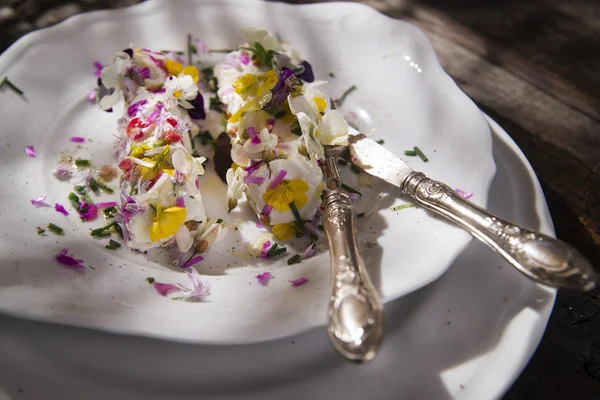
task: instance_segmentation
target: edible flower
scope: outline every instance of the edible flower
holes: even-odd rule
[[[302,277],[294,280],[292,280],[288,281],[292,284],[292,287],[298,287],[302,285],[303,285],[309,281],[308,278]]]
[[[273,238],[271,234],[267,233],[263,233],[253,242],[248,245],[248,254],[255,257],[259,257],[263,259],[267,259],[267,253],[273,243],[272,240]]]
[[[170,207],[163,210],[161,205],[157,204],[150,232],[150,240],[153,242],[165,239],[174,234],[185,221],[186,215],[186,209],[181,207]]]
[[[198,88],[191,76],[187,75],[180,76],[182,77],[169,76],[164,86],[167,93],[175,98],[180,105],[186,109],[191,109],[195,107],[189,102],[198,96]]]
[[[314,81],[314,76],[313,72],[312,67],[309,62],[305,60],[301,62],[297,72],[296,71],[296,76],[304,81],[309,83]]]
[[[70,215],[69,214],[67,210],[61,204],[57,203],[55,205],[55,210],[66,216]]]
[[[304,208],[308,201],[308,197],[306,193],[310,187],[304,180],[299,179],[295,179],[290,181],[286,180],[281,181],[275,188],[268,189],[263,196],[264,203],[271,205],[276,211],[290,211],[290,203],[294,203],[298,209]]]
[[[107,66],[102,69],[99,81],[99,86],[98,95],[100,102],[100,107],[106,111],[112,110],[112,106],[118,101],[121,90],[127,95],[127,93],[132,91],[128,85],[131,79],[124,76],[128,68],[131,64],[131,56],[133,53],[130,48],[117,53],[114,58],[112,64]]]
[[[68,249],[64,248],[63,248],[60,253],[56,254],[55,258],[59,263],[75,269],[79,269],[84,268],[84,261],[80,259],[75,259],[74,257],[67,255],[68,253]]]
[[[198,263],[199,262],[204,260],[204,258],[203,257],[198,255],[198,256],[193,257],[185,263],[182,267],[183,268],[187,268],[192,266]]]
[[[36,153],[33,145],[29,146],[25,146],[25,154],[29,157],[35,158],[36,157]]]
[[[189,288],[180,284],[176,284],[153,282],[154,289],[162,296],[166,296],[171,293],[178,292],[182,292],[184,299],[190,301],[198,301],[210,294],[210,285],[208,282],[204,283],[200,280],[200,276],[194,268],[185,271],[193,287]]]
[[[165,60],[165,67],[168,73],[173,76],[178,77],[182,75],[186,75],[191,77],[194,83],[197,83],[199,79],[199,71],[196,67],[191,65],[184,67],[177,61],[167,58]]]
[[[237,201],[242,198],[246,185],[243,180],[243,172],[242,168],[238,168],[234,171],[231,167],[226,174],[226,180],[228,188],[227,194],[229,211],[230,211],[237,206]]]
[[[171,293],[181,291],[181,289],[177,286],[173,284],[165,283],[153,282],[153,286],[158,293],[163,296],[166,296]]]
[[[266,286],[268,286],[267,285],[271,278],[272,280],[272,274],[269,272],[265,272],[255,276],[261,285]]]

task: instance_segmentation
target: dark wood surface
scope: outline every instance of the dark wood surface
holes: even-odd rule
[[[596,266],[600,266],[600,81],[600,0],[364,0],[363,2],[390,16],[413,22],[426,32],[433,44],[444,67],[466,93],[487,113],[502,125],[526,154],[541,182],[555,225],[557,236],[582,251]],[[546,332],[536,353],[523,373],[506,395],[504,399],[600,399],[600,289],[587,294],[560,292]],[[51,25],[80,12],[136,4],[139,0],[90,0],[68,1],[40,0],[0,0],[0,52],[28,32]],[[288,1],[298,3],[315,1]]]

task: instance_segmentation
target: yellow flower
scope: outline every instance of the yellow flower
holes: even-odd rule
[[[165,239],[174,234],[185,221],[186,217],[186,209],[181,207],[170,207],[163,210],[159,203],[157,206],[156,215],[154,216],[150,232],[150,240],[153,242],[160,240]]]
[[[283,104],[283,110],[285,111],[285,115],[280,119],[285,123],[291,124],[296,118],[296,116],[292,113],[287,99],[286,99]]]
[[[267,71],[259,78],[263,82],[262,83],[259,88],[259,93],[261,93],[272,89],[276,83],[278,78],[276,72],[272,69],[271,69]]]
[[[197,67],[190,65],[183,68],[182,64],[172,59],[166,58],[165,61],[165,67],[169,75],[172,75],[178,77],[180,74],[189,75],[192,77],[194,83],[197,83],[199,79],[199,71]]]
[[[272,91],[267,91],[267,92],[247,102],[234,114],[228,119],[228,122],[235,123],[239,121],[242,116],[245,112],[251,112],[258,111],[264,107],[272,98]]]
[[[183,71],[183,67],[182,64],[174,60],[167,58],[165,60],[165,67],[167,71],[170,75],[177,76]]]
[[[306,193],[309,188],[308,184],[304,181],[299,179],[289,181],[284,180],[273,189],[268,189],[263,196],[263,200],[269,205],[273,207],[275,210],[283,212],[290,210],[290,203],[294,202],[294,203],[299,210],[304,207],[308,201],[308,197]]]
[[[234,92],[241,95],[244,94],[251,94],[256,91],[256,76],[253,74],[245,74],[236,80],[233,84]]]
[[[275,236],[279,239],[285,241],[289,240],[296,231],[296,226],[295,221],[291,223],[287,223],[277,224],[272,227],[272,231]]]

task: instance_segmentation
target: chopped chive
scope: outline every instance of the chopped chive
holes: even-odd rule
[[[331,78],[335,77],[335,74],[333,72],[329,72],[329,77],[333,77]]]
[[[146,278],[146,280],[149,284],[153,284],[155,282],[155,278],[151,277],[147,277],[149,278]]]
[[[293,213],[296,220],[296,225],[298,229],[302,229],[303,225],[302,219],[298,210],[294,202],[292,201],[289,205]]]
[[[165,54],[170,53],[171,53],[171,52],[176,54],[179,55],[184,55],[184,51],[167,50],[161,50],[159,51]]]
[[[362,195],[361,192],[356,189],[353,188],[343,183],[341,184],[341,188],[349,192],[357,194]]]
[[[104,209],[103,212],[107,218],[112,218],[115,216],[113,215],[116,211],[117,213],[117,208],[115,206],[111,206],[109,207]]]
[[[287,264],[290,265],[297,263],[300,263],[301,259],[301,255],[299,254],[297,254],[291,257],[287,260]]]
[[[106,231],[103,231],[95,235],[92,236],[99,237],[108,237],[112,235],[110,232]]]
[[[106,232],[114,226],[118,225],[117,224],[116,222],[112,222],[104,227],[93,229],[90,233],[91,236],[103,237],[111,235],[110,234],[110,232]],[[104,234],[107,233],[108,235]]]
[[[110,194],[114,193],[114,190],[103,183],[99,181],[92,179],[92,181],[94,181],[98,188],[107,193]]]
[[[342,158],[338,158],[337,160],[338,164],[343,165],[347,165],[348,163],[348,161]]]
[[[76,209],[74,210],[79,210],[80,206],[80,204],[79,197],[72,192],[70,194],[69,192],[68,198],[71,203],[71,205]]]
[[[358,88],[354,85],[353,85],[348,89],[347,89],[337,101],[336,104],[336,106],[341,106],[345,100],[348,95],[352,92]]]
[[[93,192],[97,194],[97,193],[99,189],[99,185],[98,187],[97,182],[95,179],[91,178],[89,181],[89,187]]]
[[[357,214],[357,218],[361,218],[365,216],[365,214],[366,213],[362,212]]]
[[[180,297],[174,297],[170,299],[172,300],[182,300],[185,298],[182,296]]]
[[[106,245],[105,248],[108,249],[113,250],[117,250],[115,249],[119,248],[111,245]]]
[[[155,215],[157,213],[157,209],[153,204],[149,204],[150,208],[154,211]]]
[[[5,76],[0,83],[0,89],[4,86],[6,85],[7,86],[16,93],[20,95],[24,95],[24,92],[15,85]]]
[[[414,204],[410,202],[404,204],[392,207],[390,210],[395,211],[399,211],[407,208],[414,207]]]
[[[123,232],[123,231],[122,227],[118,224],[114,225],[115,229],[119,235],[121,239],[124,239]]]
[[[49,223],[48,226],[48,230],[49,230],[56,234],[60,234],[64,232],[63,228],[60,227],[52,223]]]
[[[267,252],[267,257],[270,257],[273,251],[275,251],[277,249],[278,245],[277,243],[274,243],[269,249]]]
[[[209,101],[209,109],[213,110],[217,112],[223,112],[223,105],[218,96],[216,95],[212,97],[211,97]]]
[[[221,224],[223,221],[224,220],[220,218],[218,219],[217,219],[216,223],[219,224]]]
[[[361,166],[360,168],[357,164],[351,163],[350,162],[350,167],[353,173],[354,172],[356,174],[360,174],[362,171]]]
[[[423,162],[427,162],[428,160],[428,159],[422,151],[416,146],[414,148],[414,152],[421,158]]]
[[[237,50],[238,49],[210,49],[209,52],[214,53],[230,53]]]
[[[375,142],[379,144],[382,145],[386,142],[382,139],[378,140]]]
[[[287,250],[288,249],[284,247],[280,247],[273,251],[271,255],[267,257],[275,257],[280,255],[286,252]]]
[[[43,234],[46,230],[40,227],[37,227],[37,234],[39,235]]]
[[[374,247],[378,244],[375,242],[371,242],[367,241],[366,244],[367,247],[370,248]]]
[[[411,150],[405,150],[404,153],[406,156],[415,156],[418,154],[415,151]]]
[[[115,241],[111,239],[109,241],[109,245],[113,246],[118,248],[122,246],[121,245],[120,243]]]
[[[74,161],[75,166],[78,167],[89,167],[91,164],[89,160],[83,159],[78,159]]]
[[[323,231],[324,230],[324,226],[321,224],[319,224],[318,227],[319,230]]]

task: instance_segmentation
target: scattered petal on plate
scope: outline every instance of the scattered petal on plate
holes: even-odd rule
[[[70,141],[73,142],[77,143],[81,143],[85,142],[85,138],[81,137],[78,137],[75,136],[71,137]]]
[[[36,153],[33,145],[29,146],[25,146],[25,154],[30,157],[34,158],[36,157]]]
[[[192,258],[183,265],[182,268],[187,268],[192,266],[205,259],[201,256],[197,256]]]
[[[61,252],[55,255],[55,258],[59,263],[72,268],[76,269],[80,269],[85,267],[84,265],[84,261],[80,259],[76,259],[73,257],[68,255],[68,249],[64,248]]]
[[[163,296],[166,296],[171,293],[181,291],[181,288],[173,284],[154,282],[153,285],[156,291]]]
[[[31,200],[31,202],[33,205],[40,206],[44,204],[44,200],[48,197],[46,196],[41,196]]]
[[[272,280],[272,274],[270,272],[266,272],[256,275],[256,279],[258,280],[261,285],[266,286],[268,286],[267,285],[271,278]]]
[[[292,283],[292,287],[298,287],[308,282],[308,279],[304,277],[302,277],[288,282]]]
[[[57,203],[55,205],[55,210],[66,216],[70,215],[69,214],[67,210],[61,204]]]

